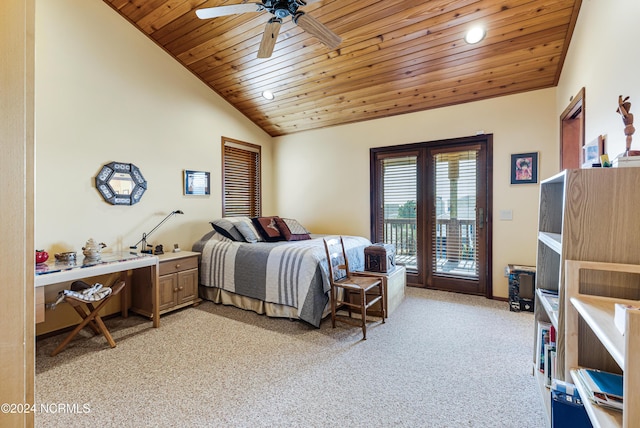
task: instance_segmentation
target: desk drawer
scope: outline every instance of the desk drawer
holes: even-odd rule
[[[194,269],[198,267],[198,259],[197,255],[192,257],[189,257],[171,260],[163,261],[160,262],[159,271],[160,276],[174,273],[187,270]]]

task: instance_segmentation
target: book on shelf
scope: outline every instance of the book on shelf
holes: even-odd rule
[[[544,376],[544,385],[550,387],[552,382],[555,377],[556,358],[556,335],[555,328],[550,323],[542,322],[538,322],[537,353],[536,369]]]
[[[544,345],[544,356],[545,362],[544,366],[545,386],[551,387],[553,379],[555,379],[556,353],[556,347],[554,341]]]
[[[548,379],[548,385],[551,386],[552,381],[557,378],[556,377],[557,355],[555,344],[554,344],[553,348],[549,353],[549,367],[550,367]]]
[[[626,317],[626,312],[631,310],[636,311],[640,310],[640,306],[630,305],[626,304],[616,303],[615,306],[615,310],[614,321],[615,325],[621,334],[625,335]]]
[[[591,369],[576,369],[579,379],[588,394],[588,398],[593,402],[602,406],[619,410],[623,410],[623,377],[622,375]]]
[[[536,369],[541,373],[545,374],[545,346],[550,343],[550,334],[551,324],[543,322],[538,322],[538,329],[537,338],[536,353],[537,357],[536,360]]]

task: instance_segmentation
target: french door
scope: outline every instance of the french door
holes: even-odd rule
[[[492,139],[490,134],[475,137],[372,149],[371,153],[372,173],[372,239],[376,242],[393,243],[396,247],[396,261],[407,268],[409,285],[491,296],[490,265],[491,254],[490,250],[491,224],[490,208],[491,168],[490,164]]]

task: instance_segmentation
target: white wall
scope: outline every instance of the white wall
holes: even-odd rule
[[[601,135],[607,135],[608,143],[608,154],[611,159],[623,152],[625,147],[624,125],[620,116],[617,112],[619,95],[629,96],[632,103],[631,112],[640,113],[640,56],[637,51],[640,40],[640,0],[583,0],[576,27],[557,90],[557,111],[562,112],[569,103],[570,97],[576,94],[581,88],[585,86],[585,141],[589,142]],[[640,150],[640,132],[635,134],[632,149]],[[636,114],[636,128],[640,127],[640,114]]]
[[[181,209],[186,215],[175,216],[150,237],[152,244],[163,243],[166,248],[177,242],[184,250],[211,228],[207,222],[221,216],[221,136],[262,145],[264,206],[268,212],[272,209],[271,138],[233,108],[103,2],[98,0],[36,0],[36,247],[54,252],[75,250],[79,252],[89,237],[106,243],[111,250],[127,249],[171,211]],[[94,186],[94,179],[102,165],[112,161],[135,163],[148,182],[148,189],[139,203],[132,206],[113,206],[105,203]],[[182,174],[184,169],[210,171],[212,180],[210,196],[183,196]]]
[[[493,249],[493,280],[494,296],[508,297],[508,281],[502,274],[507,263],[536,264],[536,244],[538,185],[510,185],[510,154],[539,151],[539,178],[546,178],[558,172],[559,159],[558,136],[558,116],[555,110],[555,88],[505,97],[314,131],[310,131],[277,138],[274,148],[274,166],[277,214],[295,218],[315,233],[335,233],[360,235],[370,237],[370,217],[369,148],[468,136],[480,131],[494,134],[493,179],[493,208],[494,220]],[[498,221],[499,210],[513,210],[513,221]]]

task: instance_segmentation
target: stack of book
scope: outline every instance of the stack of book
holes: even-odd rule
[[[540,322],[538,324],[537,353],[537,368],[544,376],[544,382],[546,386],[550,387],[553,379],[555,379],[556,373],[556,332],[554,327],[550,323]]]
[[[593,402],[598,405],[618,410],[623,410],[623,377],[617,374],[591,369],[578,369],[576,371],[578,380],[588,393],[588,398]]]

